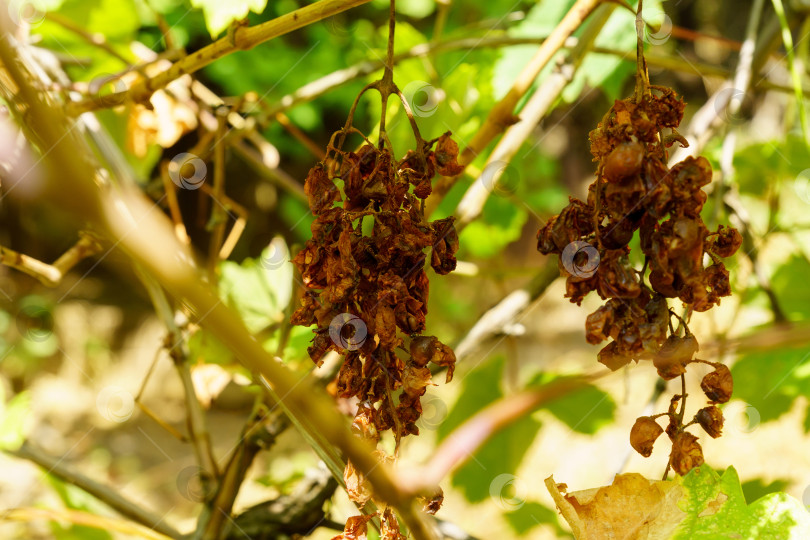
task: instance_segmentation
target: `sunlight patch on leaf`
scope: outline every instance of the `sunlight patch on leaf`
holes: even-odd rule
[[[246,18],[250,10],[256,13],[261,13],[265,8],[268,0],[191,0],[191,6],[203,9],[205,21],[212,38],[216,38],[221,33],[229,27],[231,23]]]

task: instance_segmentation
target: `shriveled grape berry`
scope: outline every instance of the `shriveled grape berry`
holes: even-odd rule
[[[704,458],[702,448],[698,442],[697,437],[690,433],[685,431],[676,435],[672,442],[672,450],[670,456],[670,465],[676,473],[682,476],[689,472],[692,468],[701,466],[704,462]]]
[[[356,151],[343,151],[340,145],[327,147],[327,158],[309,171],[304,188],[314,216],[311,238],[293,260],[307,289],[290,321],[298,325],[316,325],[309,355],[318,366],[327,352],[335,351],[345,355],[334,386],[337,397],[354,398],[374,406],[362,410],[366,421],[373,422],[377,433],[394,428],[396,438],[419,432],[415,424],[422,412],[420,400],[431,380],[428,362],[447,368],[447,381],[452,378],[455,361],[454,351],[432,336],[419,336],[425,330],[429,285],[426,268],[429,264],[439,275],[455,269],[458,240],[453,217],[429,222],[423,212],[423,200],[431,193],[431,179],[437,174],[452,176],[462,171],[457,161],[458,147],[448,132],[433,141],[423,142],[397,162],[389,149],[366,144]],[[407,336],[411,336],[411,357],[399,357]],[[399,391],[398,403],[390,397]]]
[[[711,405],[699,410],[695,416],[695,421],[713,438],[721,437],[724,420],[722,412],[718,407]]]
[[[716,403],[724,403],[728,402],[733,392],[733,379],[728,367],[722,364],[716,364],[715,370],[705,375],[701,383],[701,387],[709,400]]]
[[[642,416],[637,419],[630,432],[630,441],[632,448],[644,457],[648,457],[651,455],[654,443],[664,430],[653,418],[646,416]]]
[[[565,296],[578,305],[593,290],[606,302],[586,319],[586,340],[593,345],[607,341],[597,355],[599,362],[614,371],[638,361],[651,360],[662,380],[683,379],[699,348],[696,337],[689,332],[687,322],[670,311],[669,298],[689,307],[688,313],[707,311],[731,293],[729,273],[721,259],[733,255],[743,242],[739,233],[733,228],[722,226],[712,233],[700,217],[708,195],[701,189],[712,181],[712,168],[706,157],[689,157],[669,167],[667,148],[677,142],[685,146],[687,140],[675,131],[682,119],[685,103],[672,89],[649,84],[644,71],[639,72],[634,96],[616,101],[589,136],[590,150],[597,165],[595,179],[584,202],[573,198],[537,232],[537,249],[542,253],[560,255],[560,275],[566,278]],[[676,394],[666,415],[669,421],[665,430],[673,442],[671,466],[680,475],[702,462],[702,451],[693,436],[685,432],[685,395]],[[631,430],[631,445],[644,456],[649,455],[660,428],[650,417],[641,417]],[[732,390],[730,372],[719,370],[704,380],[703,390],[712,402],[727,402]],[[570,256],[573,247],[591,247],[598,265],[590,272],[574,271],[582,261]],[[630,241],[637,234],[644,263],[640,270],[630,262]],[[718,424],[703,412],[708,428],[719,434]]]

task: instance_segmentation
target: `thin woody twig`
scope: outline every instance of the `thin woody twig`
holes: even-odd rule
[[[180,330],[174,322],[174,313],[163,290],[153,277],[143,271],[140,267],[136,267],[136,273],[146,288],[157,314],[167,329],[166,347],[182,382],[186,407],[188,431],[198,464],[207,475],[206,481],[216,481],[219,474],[211,445],[206,419],[193,385],[184,348],[185,343]]]
[[[139,103],[147,100],[155,91],[164,87],[172,81],[184,75],[196,72],[219,58],[237,51],[249,49],[259,44],[365,3],[371,0],[321,0],[255,26],[246,26],[236,25],[228,35],[177,61],[167,70],[154,77],[140,79],[129,89],[111,94],[105,99],[87,99],[80,102],[68,103],[67,110],[69,114],[74,115],[106,107],[108,103],[119,103],[123,100]]]
[[[579,39],[577,44],[571,51],[566,62],[547,78],[532,95],[521,111],[520,120],[508,128],[488,158],[481,175],[467,190],[458,205],[455,214],[457,218],[456,229],[461,229],[479,216],[490,194],[497,189],[497,185],[504,171],[524,142],[552,107],[564,89],[572,79],[592,44],[616,6],[611,4],[603,4],[595,13],[584,34]]]
[[[257,118],[259,125],[266,125],[279,113],[289,110],[297,105],[311,101],[346,83],[372,74],[385,66],[384,60],[366,60],[323,76],[278,99],[275,103],[265,105]],[[413,58],[419,58],[442,52],[473,48],[493,48],[532,44],[541,44],[548,36],[532,37],[497,36],[484,38],[465,38],[437,43],[425,43],[417,45],[407,51],[394,55],[394,64]],[[675,71],[702,76],[728,77],[730,73],[726,68],[696,61],[686,61],[680,58],[662,55],[646,54],[648,65]],[[636,51],[629,52],[605,47],[594,47],[590,50],[595,53],[606,54],[634,60]],[[792,93],[794,88],[762,80],[755,83],[756,88]],[[573,36],[565,41],[565,48],[575,47],[578,40]],[[810,90],[804,90],[805,95],[810,96]]]
[[[243,428],[238,444],[234,449],[223,470],[218,488],[209,504],[211,509],[210,518],[203,524],[201,540],[219,540],[227,520],[230,516],[241,485],[254,459],[260,450],[269,448],[275,441],[276,437],[284,431],[289,424],[288,420],[280,411],[268,412],[259,397],[247,422]],[[266,423],[270,425],[266,428],[262,427]],[[272,413],[273,419],[267,419]]]
[[[54,287],[58,285],[69,270],[84,259],[98,253],[101,249],[98,239],[93,235],[87,232],[81,232],[78,242],[56,260],[53,264],[44,263],[36,259],[7,248],[0,246],[0,263],[25,273],[37,279],[45,286]]]
[[[317,145],[281,111],[275,115],[275,118],[281,126],[300,142],[320,161],[325,158],[325,153],[320,146]]]
[[[509,126],[515,123],[515,109],[519,101],[529,90],[541,71],[564,45],[566,41],[603,0],[578,0],[542,44],[535,55],[519,74],[508,92],[490,111],[482,126],[459,156],[458,161],[462,166],[468,165],[489,143]],[[461,175],[451,177],[443,177],[438,181],[426,203],[426,214],[430,215],[445,195]]]
[[[49,455],[29,442],[25,442],[18,450],[8,451],[12,455],[30,461],[62,480],[81,489],[104,503],[123,516],[154,530],[163,535],[173,538],[181,538],[182,534],[169,525],[159,516],[138,506],[121,496],[118,491],[87,477],[82,474],[67,467],[63,460]]]
[[[559,277],[560,273],[556,262],[549,259],[545,265],[530,283],[525,287],[514,291],[506,296],[497,304],[482,315],[474,324],[458,344],[454,347],[457,363],[461,363],[483,344],[489,340],[503,333],[505,328],[519,319],[532,303],[542,295],[551,283]]]
[[[598,374],[560,379],[534,389],[526,390],[504,398],[488,406],[471,417],[444,439],[425,465],[401,475],[401,481],[407,488],[416,492],[437,484],[469,459],[484,443],[501,430],[545,404],[585,387],[586,385],[609,372],[601,372]]]
[[[225,172],[225,146],[221,141],[224,135],[227,122],[227,113],[223,114],[224,109],[220,108],[217,115],[218,124],[217,131],[217,141],[214,145],[214,172],[213,185],[210,195],[214,202],[212,206],[209,224],[213,227],[210,237],[208,256],[208,271],[213,283],[217,281],[214,278],[220,258],[220,253],[225,237],[225,229],[227,225],[227,214],[219,203],[224,194],[226,177]]]
[[[127,66],[130,66],[130,61],[122,55],[109,43],[104,35],[100,33],[93,33],[89,32],[68,18],[56,13],[50,12],[45,14],[45,18],[59,25],[80,37],[88,43],[103,50]]]

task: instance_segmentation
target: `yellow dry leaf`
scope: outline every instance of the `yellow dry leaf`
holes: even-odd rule
[[[191,367],[191,377],[194,389],[198,399],[205,409],[209,409],[213,400],[217,398],[233,378],[231,374],[220,366],[215,364],[202,364]]]
[[[613,485],[566,494],[565,484],[556,484],[552,477],[546,478],[545,483],[558,508],[571,527],[576,540],[607,540],[612,539],[635,540],[669,539],[686,514],[677,505],[683,493],[683,487],[673,482],[651,481],[636,473],[616,475]]]
[[[137,103],[131,107],[128,122],[127,148],[137,156],[143,157],[152,143],[165,148],[171,147],[185,134],[197,128],[199,107],[192,97],[190,89],[192,82],[190,75],[185,75],[169,83],[166,88],[155,91],[149,99],[149,107]],[[151,76],[168,68],[171,64],[166,61],[158,61],[146,68],[147,75]]]

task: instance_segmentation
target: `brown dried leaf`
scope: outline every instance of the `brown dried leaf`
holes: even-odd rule
[[[382,523],[380,533],[381,540],[406,540],[405,536],[401,534],[398,521],[390,507],[383,512]]]
[[[337,377],[337,396],[343,398],[349,398],[359,394],[362,388],[362,363],[358,354],[350,352],[346,356]]]
[[[349,517],[344,528],[344,532],[332,538],[331,540],[366,540],[367,536],[367,523],[377,514],[371,514],[369,515],[362,515]]]
[[[310,207],[314,215],[318,215],[332,207],[333,202],[340,199],[340,195],[333,181],[328,176],[322,165],[318,164],[311,168],[306,179],[304,186],[304,191],[307,196]]]
[[[356,469],[351,461],[347,461],[347,464],[344,470],[344,480],[349,498],[362,506],[371,498],[372,494],[371,486],[365,477]]]
[[[460,174],[465,169],[457,161],[459,150],[458,146],[451,136],[450,132],[447,132],[438,139],[434,153],[434,158],[437,165],[437,169],[440,174],[444,176],[454,176]]]

